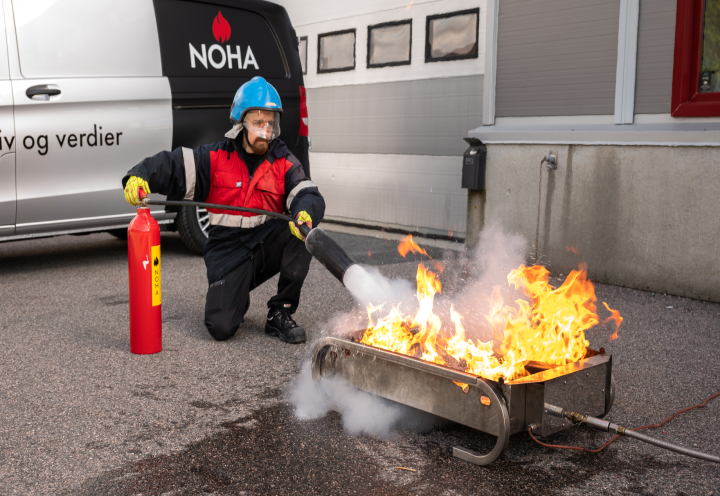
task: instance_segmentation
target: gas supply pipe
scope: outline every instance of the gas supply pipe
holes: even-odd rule
[[[637,430],[650,427],[660,427],[681,413],[696,408],[704,407],[710,399],[720,396],[720,391],[705,400],[705,402],[679,411],[660,424],[644,426],[634,429],[629,429],[613,422],[590,416],[546,403],[544,405],[545,412],[550,415],[569,420],[577,424],[584,424],[595,429],[616,434],[616,436],[625,436],[688,456],[720,464],[720,456],[710,454],[687,448],[637,432]],[[529,434],[535,441],[544,446],[568,449],[573,449],[595,453],[601,451],[612,442],[615,438],[596,450],[589,450],[584,448],[550,445],[538,441],[532,433],[538,428],[537,424],[531,424],[528,429]]]

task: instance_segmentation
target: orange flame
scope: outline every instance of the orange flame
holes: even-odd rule
[[[222,15],[221,11],[219,11],[213,22],[212,28],[213,34],[216,40],[223,43],[230,39],[231,32],[231,27],[228,21]]]
[[[406,257],[408,252],[423,254],[431,258],[424,249],[423,249],[413,241],[411,233],[406,236],[406,237],[401,240],[398,246],[398,252],[402,257]]]
[[[579,361],[585,356],[589,343],[585,338],[585,331],[599,323],[595,305],[596,296],[584,266],[571,272],[560,287],[554,288],[549,282],[549,271],[540,265],[526,267],[522,265],[507,276],[508,287],[519,291],[526,297],[506,302],[500,287],[495,287],[489,299],[490,310],[483,316],[490,326],[493,338],[486,342],[468,336],[463,325],[463,316],[451,306],[447,323],[432,311],[434,298],[442,289],[440,281],[435,274],[419,264],[417,274],[417,299],[420,306],[414,316],[402,314],[398,306],[393,308],[384,317],[374,321],[373,317],[382,307],[368,306],[369,324],[363,335],[362,343],[444,365],[492,380],[513,380],[530,374],[524,366],[530,362],[539,363],[549,368]],[[612,313],[617,325],[623,320],[618,314]]]
[[[620,315],[619,311],[611,309],[607,304],[608,303],[603,302],[603,304],[607,310],[611,312],[611,316],[605,319],[602,324],[604,325],[611,320],[615,322],[615,330],[613,334],[607,338],[609,342],[618,338],[618,330],[621,324],[624,319]]]

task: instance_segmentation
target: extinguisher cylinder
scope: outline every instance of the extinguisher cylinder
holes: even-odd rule
[[[161,276],[160,231],[159,225],[151,215],[149,208],[137,208],[137,214],[128,227],[129,306],[130,314],[130,352],[137,354],[150,354],[160,352],[162,348]]]

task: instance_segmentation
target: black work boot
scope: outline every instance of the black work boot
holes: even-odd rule
[[[275,336],[287,343],[296,344],[303,343],[306,339],[306,335],[303,327],[297,325],[288,312],[282,309],[274,308],[269,311],[265,328],[265,333],[271,336]]]

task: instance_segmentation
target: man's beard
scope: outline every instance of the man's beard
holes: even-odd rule
[[[265,154],[267,150],[269,145],[269,141],[261,138],[257,138],[253,144],[249,145],[251,149],[253,154],[260,155]]]

